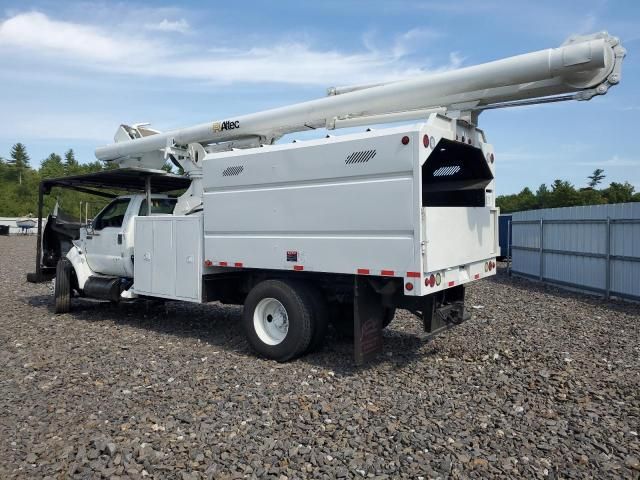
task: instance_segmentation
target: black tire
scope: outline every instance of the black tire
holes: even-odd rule
[[[396,313],[396,307],[384,307],[384,314],[382,328],[384,329],[388,327],[390,325],[394,318]]]
[[[55,306],[54,311],[58,314],[70,312],[71,284],[71,276],[72,264],[65,258],[63,258],[58,261],[56,268],[56,274],[54,288]]]
[[[354,308],[353,304],[342,304],[336,303],[331,306],[331,324],[339,336],[346,338],[354,338]],[[382,328],[385,329],[392,321],[396,312],[396,307],[384,307]]]
[[[313,352],[319,350],[323,345],[328,328],[329,320],[329,312],[327,302],[320,290],[313,285],[309,284],[306,288],[312,304],[313,325],[312,326],[312,336],[307,352]]]
[[[242,319],[243,325],[248,342],[255,351],[264,357],[281,362],[288,361],[305,352],[310,344],[313,333],[313,304],[308,290],[303,284],[281,280],[266,280],[255,286],[248,295],[245,301]],[[261,302],[268,299],[276,299],[286,311],[288,327],[286,335],[279,343],[271,344],[264,341],[256,329],[254,315],[260,314],[255,310]]]

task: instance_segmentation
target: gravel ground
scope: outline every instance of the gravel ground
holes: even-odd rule
[[[473,320],[429,342],[419,339],[420,323],[407,312],[399,312],[385,336],[385,351],[379,361],[361,370],[353,366],[350,343],[334,339],[321,351],[285,365],[255,358],[245,344],[239,324],[240,308],[215,305],[200,306],[146,302],[116,306],[75,300],[73,313],[54,317],[50,284],[27,284],[24,274],[32,268],[35,238],[0,237],[0,478],[222,478],[378,478],[547,477],[639,478],[640,454],[640,306],[568,293],[500,275],[469,287],[469,305],[475,305]]]

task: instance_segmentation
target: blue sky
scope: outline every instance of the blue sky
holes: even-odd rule
[[[0,7],[0,156],[8,156],[12,143],[25,142],[35,167],[52,151],[60,153],[73,147],[80,161],[94,161],[94,147],[110,143],[118,124],[146,121],[163,130],[256,111],[323,96],[329,86],[394,79],[423,72],[467,66],[517,54],[558,46],[571,34],[606,30],[621,38],[628,53],[624,63],[622,83],[595,100],[484,112],[479,121],[497,151],[498,193],[511,193],[562,177],[581,187],[594,168],[605,168],[607,182],[628,180],[640,191],[640,149],[638,145],[640,105],[640,0],[548,1],[382,1],[266,2],[81,2],[1,0]]]

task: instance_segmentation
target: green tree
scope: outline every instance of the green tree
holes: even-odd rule
[[[65,175],[65,166],[63,163],[62,159],[59,155],[55,153],[51,153],[46,159],[42,161],[40,167],[39,171],[41,178],[54,178],[61,177]]]
[[[65,175],[73,175],[78,174],[80,169],[79,164],[75,157],[75,153],[74,153],[73,149],[69,149],[65,154],[64,164],[65,170]]]
[[[551,201],[549,206],[553,208],[567,206],[575,206],[580,204],[580,197],[573,185],[569,182],[564,180],[556,179],[551,186],[551,193],[550,197]]]
[[[539,187],[536,192],[536,197],[538,208],[547,208],[550,203],[550,198],[551,194],[546,184],[542,183]]]
[[[604,175],[604,170],[599,168],[593,171],[592,175],[586,177],[591,180],[587,183],[590,188],[594,188],[601,183],[604,178],[606,178],[606,175]]]
[[[10,159],[8,162],[8,164],[15,168],[16,176],[18,179],[19,184],[22,184],[22,180],[25,170],[30,169],[30,159],[27,153],[26,148],[22,143],[18,142],[12,146],[10,154]]]
[[[104,169],[103,166],[102,162],[101,162],[97,160],[95,161],[84,164],[80,166],[82,173],[93,173],[102,171]]]
[[[620,183],[615,182],[611,182],[610,186],[602,192],[603,196],[607,199],[607,203],[618,203],[631,202],[634,196],[635,187],[628,182]]]
[[[606,199],[602,195],[601,191],[590,188],[585,188],[578,191],[579,201],[579,205],[594,205],[606,203]]]

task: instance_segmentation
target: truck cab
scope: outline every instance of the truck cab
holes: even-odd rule
[[[98,213],[92,221],[80,231],[80,238],[77,245],[84,255],[88,266],[92,272],[104,275],[133,278],[134,250],[134,219],[138,216],[148,216],[149,210],[145,195],[137,194],[117,197]],[[177,199],[167,195],[157,194],[151,196],[151,215],[172,215]]]

